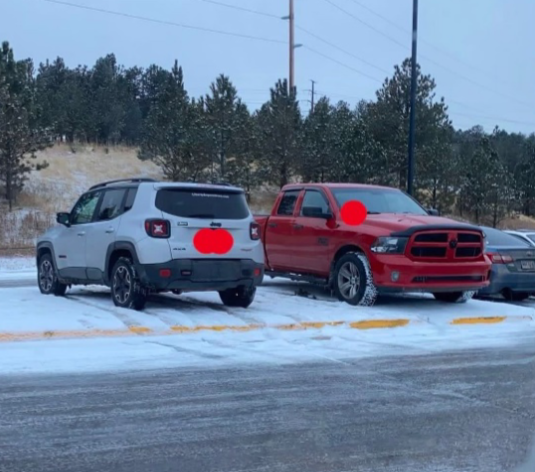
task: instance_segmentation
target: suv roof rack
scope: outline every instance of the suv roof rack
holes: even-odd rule
[[[157,180],[150,178],[133,178],[127,179],[129,178],[125,179],[118,179],[104,182],[91,186],[89,190],[91,190],[102,187],[117,183],[132,183],[153,182],[158,182]]]

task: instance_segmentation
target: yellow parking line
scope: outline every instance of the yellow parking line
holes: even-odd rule
[[[452,326],[453,325],[478,324],[496,324],[504,321],[508,318],[504,316],[500,317],[484,317],[462,318],[458,318],[451,321]]]
[[[350,323],[350,327],[356,329],[368,329],[389,328],[402,327],[408,325],[410,321],[409,319],[393,319],[389,320],[366,320],[355,322]]]

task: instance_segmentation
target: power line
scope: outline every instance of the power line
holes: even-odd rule
[[[232,9],[246,12],[258,15],[276,19],[280,20],[281,17],[270,13],[264,12],[234,5],[229,4],[214,0],[199,0],[206,3],[210,3],[212,4],[221,6]]]
[[[495,94],[503,97],[510,101],[514,101],[533,110],[533,106],[529,104],[495,90],[469,78],[454,70],[452,70],[436,61],[420,53],[420,57],[437,66],[442,68],[447,71],[480,88],[483,88]],[[363,20],[349,11],[336,4],[331,0],[324,0],[324,1],[353,19],[358,22],[364,25],[378,34],[386,38],[392,42],[406,50],[408,49],[408,45],[403,43]]]
[[[359,70],[348,65],[314,49],[309,47],[310,46],[303,45],[303,48],[311,52],[328,60],[338,64],[356,73],[376,82],[382,83],[383,82],[379,79]]]
[[[338,50],[369,66],[386,74],[390,74],[390,72],[376,65],[333,43],[312,32],[309,30],[300,26],[296,25],[296,29],[301,31],[328,45],[333,48]],[[276,15],[260,11],[229,4],[215,0],[198,0],[205,2],[235,10],[241,11],[262,16],[280,20],[282,18]]]
[[[332,47],[360,61],[375,69],[390,75],[390,72],[378,66],[377,66],[370,62],[342,48],[310,31],[300,26],[296,26],[296,28],[305,33]]]
[[[43,0],[41,1],[91,11],[118,16],[126,18],[133,19],[176,27],[200,31],[252,40],[281,44],[286,44],[286,41],[268,38],[250,35],[202,27],[183,24],[165,20],[161,20],[147,17],[120,12],[82,5],[59,0]]]
[[[466,67],[470,68],[481,73],[488,74],[488,72],[482,70],[476,67],[469,63],[462,60],[455,55],[448,51],[424,39],[420,39],[421,42],[440,52],[445,55],[450,57]],[[348,0],[364,9],[388,23],[398,29],[410,35],[411,31],[386,17],[368,6],[362,3],[358,0]],[[500,82],[504,82],[500,80]]]

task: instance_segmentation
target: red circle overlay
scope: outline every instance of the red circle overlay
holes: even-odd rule
[[[342,206],[341,211],[341,217],[344,223],[351,226],[355,226],[360,225],[365,221],[367,214],[367,210],[363,203],[359,201],[352,200],[347,202]]]
[[[231,233],[224,229],[210,229],[206,228],[198,231],[194,236],[193,243],[196,250],[202,254],[212,254],[223,255],[228,253],[232,249],[234,242]]]

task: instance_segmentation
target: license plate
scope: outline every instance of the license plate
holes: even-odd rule
[[[522,270],[528,270],[530,271],[535,270],[535,261],[531,260],[526,260],[528,261],[521,261],[521,266]]]

